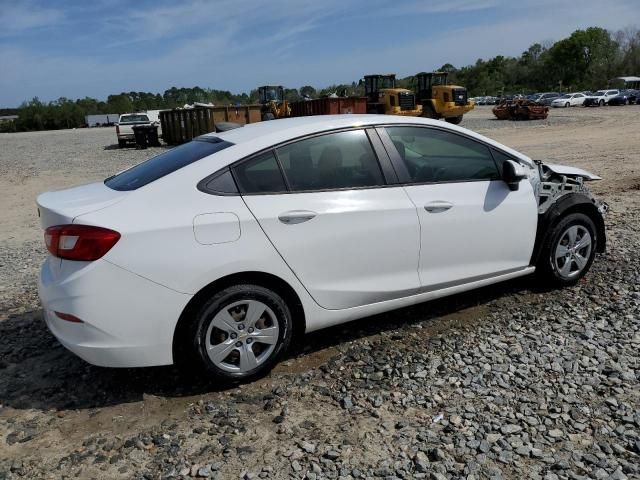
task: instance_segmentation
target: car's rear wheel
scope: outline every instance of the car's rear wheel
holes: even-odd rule
[[[565,108],[566,108],[570,107],[570,103],[568,102],[565,103]]]
[[[543,248],[537,267],[538,277],[542,280],[560,286],[567,286],[575,284],[588,272],[595,256],[597,241],[595,224],[587,215],[580,213],[576,213],[568,215],[559,221],[550,234]]]
[[[604,100],[600,100],[599,102],[599,106],[601,107],[604,106],[605,103]]]
[[[266,288],[256,285],[236,285],[220,291],[205,303],[197,313],[187,338],[192,343],[187,347],[195,354],[191,356],[213,377],[225,380],[243,380],[257,377],[269,371],[289,346],[292,335],[292,319],[290,311],[284,300],[276,293]]]

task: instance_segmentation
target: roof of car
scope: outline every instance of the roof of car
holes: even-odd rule
[[[280,119],[249,124],[229,131],[209,134],[223,139],[232,143],[242,143],[249,140],[255,140],[260,137],[279,137],[286,139],[318,132],[343,128],[358,127],[369,125],[401,123],[408,123],[430,125],[442,125],[442,123],[424,118],[383,115],[360,114],[343,114],[339,115],[323,115]]]
[[[374,125],[409,124],[415,125],[436,126],[469,135],[505,150],[513,155],[522,159],[532,166],[532,161],[529,157],[496,142],[479,134],[461,127],[441,121],[419,117],[387,115],[361,114],[342,114],[340,115],[324,115],[289,118],[259,122],[223,132],[206,134],[205,136],[214,136],[239,146],[249,142],[257,149],[265,148],[300,137],[328,131],[346,128]]]

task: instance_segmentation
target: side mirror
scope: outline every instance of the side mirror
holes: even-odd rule
[[[527,173],[522,165],[512,160],[505,160],[503,164],[503,179],[506,184],[511,191],[517,191],[519,188],[519,184],[521,180],[527,177]]]

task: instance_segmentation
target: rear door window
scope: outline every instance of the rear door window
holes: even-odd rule
[[[124,191],[135,190],[171,173],[188,165],[233,145],[216,137],[201,137],[193,141],[176,147],[105,180],[105,185],[113,190]]]
[[[276,153],[292,191],[326,190],[371,187],[384,185],[385,181],[377,158],[364,130],[351,130],[313,137],[277,148]]]
[[[146,115],[138,115],[132,114],[130,115],[124,115],[120,118],[119,123],[145,123],[149,122],[149,117]]]

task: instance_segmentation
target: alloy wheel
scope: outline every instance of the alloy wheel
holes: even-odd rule
[[[274,351],[278,342],[280,330],[277,319],[272,309],[262,302],[255,300],[241,300],[222,307],[214,316],[210,322],[206,333],[205,342],[206,351],[213,364],[224,371],[236,373],[244,373],[254,370],[268,360]]]
[[[592,243],[592,238],[587,228],[581,225],[571,225],[561,234],[554,251],[554,256],[553,260],[557,271],[560,276],[566,279],[570,279],[576,277],[587,267],[591,255]]]

